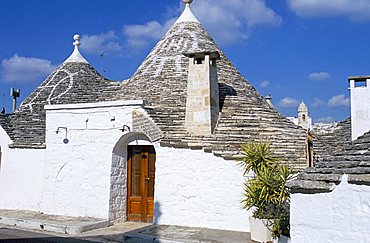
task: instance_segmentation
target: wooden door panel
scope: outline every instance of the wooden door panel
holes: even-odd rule
[[[154,201],[153,199],[149,199],[148,197],[147,204],[148,211],[147,216],[147,222],[153,222],[154,218]]]
[[[155,171],[155,151],[153,146],[129,146],[128,149],[128,205],[127,203],[128,220],[132,221],[153,222],[154,206],[154,193]]]

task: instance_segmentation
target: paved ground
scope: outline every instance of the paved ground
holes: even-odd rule
[[[64,217],[52,215],[47,215],[36,212],[20,211],[0,210],[0,242],[9,242],[34,243],[38,242],[57,243],[64,242],[71,243],[104,242],[109,243],[117,242],[140,243],[147,243],[151,242],[160,243],[169,243],[182,242],[191,243],[195,242],[212,243],[251,243],[250,234],[241,232],[217,230],[212,229],[149,224],[133,222],[128,222],[117,224],[107,227],[103,224],[101,219]]]
[[[94,242],[115,243],[119,242],[136,243],[148,243],[146,242],[167,243],[184,242],[188,243],[193,242],[216,243],[252,243],[249,237],[249,234],[239,232],[225,231],[197,228],[192,228],[173,226],[164,226],[166,225],[155,226],[128,222],[126,223],[118,224],[107,228],[94,230],[76,235],[70,235],[53,233],[38,231],[25,231],[18,227],[12,227],[0,225],[0,242],[19,243],[77,243],[90,243]]]

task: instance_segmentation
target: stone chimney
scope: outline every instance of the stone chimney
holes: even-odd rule
[[[198,53],[185,54],[189,59],[189,65],[187,85],[186,117],[185,124],[188,132],[194,135],[206,136],[212,134],[217,123],[219,115],[219,93],[217,71],[217,65],[216,60],[220,58],[219,52],[200,52]]]
[[[357,138],[370,130],[370,105],[369,107],[370,101],[370,76],[354,76],[348,78],[350,84],[351,112],[351,120],[352,140],[356,140]]]

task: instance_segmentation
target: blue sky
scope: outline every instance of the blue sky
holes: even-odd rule
[[[214,38],[234,64],[262,95],[271,94],[273,103],[282,114],[293,117],[301,100],[307,104],[314,121],[338,121],[349,117],[349,95],[347,77],[351,75],[370,75],[370,61],[368,57],[370,53],[370,1],[366,0],[195,0],[191,6],[193,11],[205,28]],[[146,0],[125,1],[119,0],[81,0],[77,1],[65,0],[0,0],[0,106],[5,106],[9,112],[11,106],[10,87],[20,88],[22,92],[21,101],[49,75],[53,69],[67,58],[73,50],[72,37],[76,32],[82,36],[81,53],[100,73],[111,80],[123,80],[130,77],[159,39],[181,13],[184,7],[183,1],[173,0],[150,1]]]

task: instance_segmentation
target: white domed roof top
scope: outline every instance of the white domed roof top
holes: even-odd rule
[[[298,108],[298,111],[301,112],[307,112],[308,110],[308,108],[303,101],[302,101]]]

